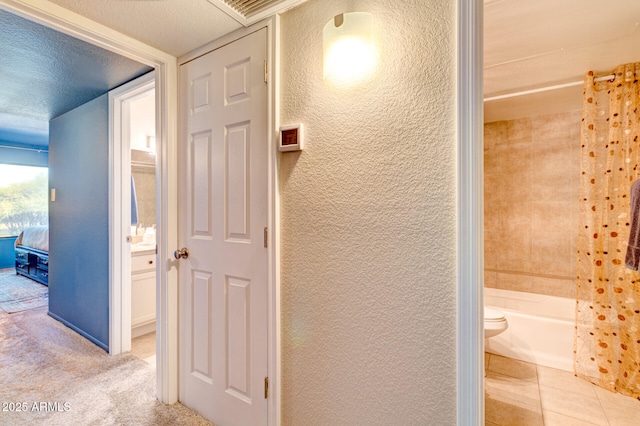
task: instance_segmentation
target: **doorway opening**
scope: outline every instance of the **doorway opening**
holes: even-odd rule
[[[156,128],[158,174],[156,239],[158,250],[158,266],[156,316],[158,334],[156,387],[158,399],[164,403],[175,403],[178,399],[177,368],[177,310],[175,305],[177,289],[177,272],[170,264],[169,250],[177,247],[177,194],[171,188],[175,183],[177,161],[171,154],[177,146],[177,117],[173,112],[177,110],[177,65],[175,57],[143,44],[136,40],[74,14],[69,15],[66,10],[52,4],[34,5],[13,2],[3,5],[2,9],[66,34],[70,34],[79,39],[147,65],[155,69],[156,109],[157,107]],[[113,190],[113,162],[109,166],[110,189]],[[112,214],[110,210],[109,226],[113,229]],[[110,278],[114,280],[113,268],[110,268]],[[114,196],[111,190],[109,197]]]
[[[150,73],[113,91],[110,95],[111,138],[113,171],[111,263],[115,271],[111,286],[111,324],[110,353],[114,355],[129,351],[156,367],[156,295],[158,271],[156,231],[157,217],[156,211],[157,189],[156,105],[154,73]]]
[[[156,339],[156,287],[157,267],[156,224],[157,220],[156,211],[157,171],[155,132],[155,85],[151,88],[126,101],[128,108],[128,133],[131,158],[130,168],[131,182],[131,273],[130,277],[131,293],[130,311],[131,325],[131,353],[151,364],[155,369]]]

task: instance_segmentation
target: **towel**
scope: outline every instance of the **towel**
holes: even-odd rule
[[[138,217],[137,198],[136,194],[134,178],[132,174],[131,177],[131,225],[137,225],[138,223]]]
[[[640,267],[640,178],[632,184],[630,194],[630,231],[628,244],[625,259],[625,263],[628,268],[638,271]]]

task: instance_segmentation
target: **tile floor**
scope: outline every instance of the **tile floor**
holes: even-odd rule
[[[142,359],[150,364],[155,367],[156,365],[156,336],[155,331],[132,339],[131,346],[132,346],[131,353],[135,356]]]
[[[562,426],[600,425],[607,426],[640,426],[640,401],[623,395],[610,392],[581,379],[575,377],[572,373],[491,354],[485,353],[485,426],[527,426],[531,425]]]
[[[485,353],[485,426],[586,426],[591,425],[614,426],[640,426],[640,401],[626,396],[610,392],[581,379],[575,377],[572,373],[508,358],[498,355]],[[154,332],[132,339],[132,354],[144,360],[155,367],[156,337]]]

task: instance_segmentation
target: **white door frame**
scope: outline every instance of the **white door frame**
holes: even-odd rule
[[[483,92],[483,12],[484,2],[480,0],[457,0],[457,98],[456,102],[457,118],[457,233],[457,316],[457,340],[456,344],[457,362],[457,425],[484,425],[484,372],[483,251]]]
[[[157,380],[156,391],[159,400],[165,403],[176,403],[178,398],[178,365],[177,270],[171,259],[171,254],[177,245],[177,66],[175,57],[52,3],[40,0],[0,0],[0,8],[9,12],[155,68],[156,90],[156,112],[158,176],[157,205],[160,207],[157,212],[158,273],[157,286]],[[110,270],[110,283],[114,276]]]
[[[130,223],[131,201],[130,183],[131,179],[131,141],[129,136],[122,131],[130,129],[130,114],[129,103],[155,89],[155,70],[109,92],[109,244],[110,286],[109,315],[110,319],[109,332],[109,353],[114,356],[131,350],[131,289],[131,244],[126,238],[131,235]]]
[[[279,154],[276,143],[279,126],[279,49],[279,16],[277,15],[248,27],[237,30],[196,50],[178,58],[178,64],[182,65],[260,29],[267,28],[267,51],[268,73],[267,93],[268,105],[267,110],[268,142],[268,224],[269,228],[268,239],[268,372],[269,381],[268,425],[280,425],[281,415],[281,377],[280,294],[280,222],[278,173],[279,169]],[[186,123],[180,123],[180,135],[185,127]],[[180,97],[188,94],[180,93]]]

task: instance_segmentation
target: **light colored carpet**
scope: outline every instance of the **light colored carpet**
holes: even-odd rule
[[[48,306],[48,287],[35,281],[21,275],[16,275],[15,269],[0,269],[0,308],[8,313],[12,313],[45,306]]]
[[[155,399],[155,369],[146,362],[130,354],[111,356],[81,336],[46,314],[46,308],[38,308],[9,315],[0,310],[0,405],[0,425],[7,425],[185,425],[213,425],[207,420],[180,404],[164,405]]]

